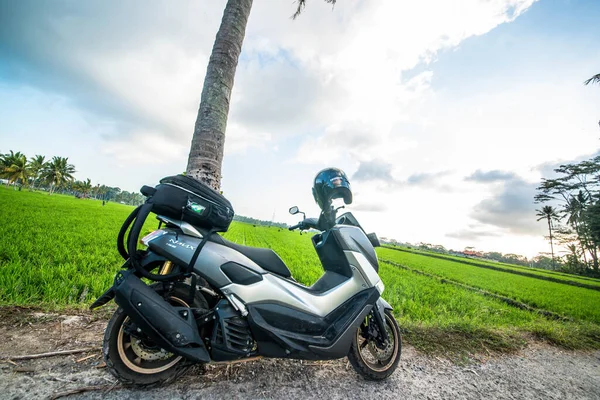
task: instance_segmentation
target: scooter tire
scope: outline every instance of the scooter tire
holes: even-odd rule
[[[133,369],[137,367],[129,359],[124,360],[122,356],[125,352],[123,345],[118,343],[123,341],[123,333],[120,333],[124,324],[128,317],[120,306],[114,313],[106,328],[103,343],[103,355],[107,370],[125,386],[137,386],[150,387],[170,383],[186,372],[192,364],[181,357],[175,357],[171,362],[167,364],[168,368],[153,373],[149,371],[139,372]],[[207,301],[199,291],[195,291],[194,299],[190,299],[190,286],[183,283],[176,283],[174,287],[169,294],[170,301],[175,305],[185,305],[198,308],[208,308]],[[160,293],[162,284],[155,284],[150,286]]]
[[[390,309],[385,311],[386,329],[389,337],[393,338],[393,343],[391,343],[390,356],[385,358],[385,362],[379,363],[373,363],[368,361],[365,356],[364,352],[370,350],[365,348],[370,345],[360,341],[363,339],[361,332],[361,328],[359,327],[353,339],[348,356],[348,358],[355,371],[368,380],[376,381],[380,381],[385,379],[392,375],[396,368],[399,362],[401,354],[401,334],[400,329]]]

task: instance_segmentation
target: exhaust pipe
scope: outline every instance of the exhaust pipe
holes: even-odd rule
[[[210,362],[210,356],[199,334],[197,325],[190,308],[184,307],[174,307],[164,300],[160,295],[134,275],[133,269],[117,273],[114,284],[115,302],[124,310],[126,314],[142,331],[163,348],[192,361],[206,363]]]

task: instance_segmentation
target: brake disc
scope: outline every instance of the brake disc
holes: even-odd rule
[[[143,344],[141,340],[133,338],[131,340],[131,347],[133,351],[136,355],[144,360],[152,361],[157,360],[165,360],[171,357],[173,354],[161,348],[157,350],[155,349],[149,349]]]
[[[369,351],[376,359],[381,360],[385,360],[389,358],[392,354],[394,349],[393,340],[393,335],[390,329],[386,325],[386,330],[388,334],[388,339],[385,343],[385,347],[381,350],[374,342],[374,340],[369,341],[368,346]]]

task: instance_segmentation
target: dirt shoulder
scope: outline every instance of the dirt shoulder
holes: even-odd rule
[[[40,313],[18,309],[5,309],[0,315],[0,357],[91,347],[96,350],[73,355],[0,363],[0,399],[49,398],[55,394],[87,386],[95,386],[104,389],[75,394],[67,398],[90,399],[238,398],[334,399],[343,398],[372,398],[445,399],[452,398],[475,399],[485,398],[504,399],[585,399],[600,398],[600,351],[588,352],[571,352],[544,345],[533,345],[517,354],[498,356],[475,356],[468,365],[457,365],[441,358],[422,355],[409,346],[405,346],[399,367],[391,378],[381,383],[368,382],[359,377],[348,364],[346,359],[332,362],[307,362],[264,359],[259,361],[230,365],[212,365],[205,368],[194,368],[172,385],[148,390],[122,388],[102,365],[100,346],[106,320],[86,313],[67,315]]]

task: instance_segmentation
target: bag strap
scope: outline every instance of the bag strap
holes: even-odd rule
[[[136,257],[137,253],[137,244],[140,233],[144,223],[147,217],[151,211],[153,205],[150,203],[145,203],[133,212],[137,211],[136,215],[134,215],[135,221],[130,231],[127,240],[128,250],[128,254],[130,261],[137,271],[141,273],[146,272],[139,263]]]
[[[117,245],[118,251],[124,260],[129,259],[129,255],[125,246],[124,242],[125,234],[140,210],[142,206],[142,204],[133,210],[124,222],[118,234],[117,241]],[[128,236],[128,242],[129,240],[129,235]]]
[[[151,211],[153,205],[150,203],[144,203],[139,209],[135,217],[135,221],[128,236],[128,252],[130,257],[137,252],[137,242],[142,228],[145,221],[147,217]]]
[[[171,280],[183,274],[179,273],[164,275],[153,274],[145,270],[139,262],[137,252],[137,243],[144,223],[152,209],[153,203],[145,203],[134,210],[128,217],[121,228],[118,237],[118,246],[119,252],[126,260],[128,257],[132,265],[142,276],[155,281],[164,281]],[[217,228],[212,228],[204,235],[201,241],[195,250],[183,275],[188,276],[192,275],[193,267],[197,260],[201,250],[212,235],[220,230]],[[135,221],[127,237],[127,251],[124,246],[123,241],[126,232],[134,219]]]
[[[186,274],[187,276],[191,275],[194,266],[200,253],[200,252],[208,240],[211,235],[219,231],[218,229],[214,228],[212,228],[212,229],[208,231],[206,235],[205,234],[198,246],[195,250],[186,269]]]

